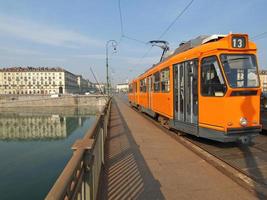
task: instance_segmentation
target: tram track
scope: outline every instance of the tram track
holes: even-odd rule
[[[263,158],[266,163],[263,164],[263,173],[256,169],[258,162],[254,159],[257,159],[258,148],[257,145],[251,153],[249,145],[242,145],[238,143],[222,143],[196,137],[189,134],[183,133],[176,130],[170,130],[163,126],[157,121],[146,114],[139,111],[135,108],[132,109],[137,112],[146,119],[165,132],[166,134],[192,151],[237,183],[248,190],[261,199],[263,198],[265,199],[267,198],[267,147],[266,149],[266,153]],[[248,167],[239,167],[238,162],[243,163],[240,165],[246,164],[250,166]],[[263,138],[266,140],[266,146],[267,144],[267,135],[263,135],[259,140]],[[256,167],[254,166],[253,172],[249,170],[251,166],[249,165],[256,165]],[[124,99],[121,98],[124,103],[129,106],[128,102]],[[242,156],[243,160],[239,158]],[[254,152],[257,155],[253,155]]]

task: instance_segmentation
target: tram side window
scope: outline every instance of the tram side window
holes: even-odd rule
[[[129,84],[129,93],[133,93],[133,85],[131,84]]]
[[[152,76],[147,80],[150,81],[150,92],[153,92],[153,80]]]
[[[154,92],[159,92],[160,90],[160,72],[156,72],[153,76],[154,76]]]
[[[170,73],[169,68],[166,68],[162,70],[161,73],[161,91],[164,92],[169,92],[170,90]]]
[[[213,57],[209,57],[202,59],[201,68],[201,92],[203,96],[224,96],[224,95],[226,91],[226,87],[225,82],[220,69],[217,59],[215,56],[211,56]]]
[[[146,92],[146,79],[142,79],[141,81],[140,79],[140,92]]]

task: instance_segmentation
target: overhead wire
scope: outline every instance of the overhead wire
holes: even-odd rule
[[[147,45],[148,43],[144,41],[137,39],[133,37],[131,37],[125,34],[124,29],[123,18],[121,6],[121,0],[118,0],[118,4],[120,20],[120,29],[121,31],[120,40],[119,42],[120,44],[123,38],[137,42],[142,44],[146,44]],[[166,35],[166,34],[172,27],[177,21],[189,8],[192,4],[194,1],[195,0],[191,0],[184,8],[182,11],[178,13],[178,14],[175,18],[167,27],[162,33],[159,37],[158,39],[160,39]],[[148,50],[143,54],[137,63],[138,66],[146,56],[147,58],[147,56],[152,49],[153,46],[150,46]]]
[[[147,45],[148,43],[144,41],[138,39],[125,35],[123,35],[122,38],[125,38],[129,40],[135,41],[139,43]]]
[[[267,37],[267,31],[265,32],[263,32],[259,34],[255,35],[252,37],[251,38],[252,40],[256,40],[261,39]]]
[[[120,27],[121,33],[119,42],[120,44],[123,38],[133,41],[143,44],[147,45],[147,42],[140,40],[130,36],[129,35],[125,33],[124,29],[123,18],[121,6],[121,0],[118,0],[119,15],[120,17]]]
[[[101,88],[101,87],[96,77],[94,72],[90,66],[90,70],[95,80],[98,85],[98,89],[103,96],[105,95]],[[108,101],[107,97],[106,99],[105,97],[106,103]]]
[[[137,39],[133,37],[131,37],[127,34],[125,34],[124,27],[124,23],[121,5],[121,0],[118,0],[118,5],[120,20],[120,33],[121,31],[120,35],[119,44],[121,43],[123,39],[127,39],[133,41],[134,41],[141,44],[147,45],[148,43],[144,41]],[[151,46],[146,53],[139,59],[140,63],[144,57],[146,57],[150,50],[151,50],[152,46]]]
[[[166,35],[166,34],[172,27],[180,17],[184,14],[186,10],[188,10],[190,6],[191,6],[194,1],[195,0],[191,0],[184,8],[175,18],[167,27],[162,33],[159,37],[158,39],[160,39],[164,36]],[[148,50],[141,58],[138,63],[138,66],[142,60],[148,55],[152,48],[152,45]]]
[[[191,5],[194,1],[195,0],[191,0],[185,7],[176,17],[169,25],[162,33],[159,37],[160,40],[171,28],[176,22],[185,12],[187,10],[188,10]]]
[[[139,65],[146,56],[147,58],[147,56],[151,50],[153,46],[150,46],[149,48],[143,55],[139,60],[136,65]]]
[[[120,25],[121,33],[121,37],[123,37],[124,33],[124,29],[122,16],[121,7],[121,1],[119,0],[118,1],[119,12],[120,18]]]

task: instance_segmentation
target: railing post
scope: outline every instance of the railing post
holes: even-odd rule
[[[108,126],[109,122],[109,118],[111,105],[111,101],[108,102],[110,103],[108,103],[104,118],[103,127],[103,142],[102,140],[103,152],[102,162],[104,165],[104,160],[105,148],[104,148],[106,137],[107,139]]]
[[[107,111],[103,117],[103,121],[101,126],[102,126],[100,134],[101,138],[101,142],[100,146],[101,152],[101,164],[104,164],[104,142],[106,141],[104,141],[106,130],[107,132],[106,127],[106,117]]]
[[[84,185],[84,200],[92,200],[93,198],[93,190],[94,192],[93,186],[94,188],[93,179],[93,173],[94,157],[88,150],[85,154],[85,165]]]

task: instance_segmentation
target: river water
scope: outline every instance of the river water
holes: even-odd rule
[[[0,200],[12,200],[16,199],[25,200],[35,200],[44,199],[46,195],[70,158],[72,154],[71,146],[78,138],[82,138],[95,121],[97,110],[94,108],[60,108],[8,109],[0,110]]]

